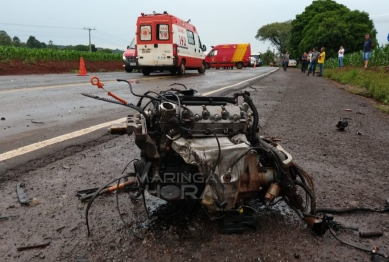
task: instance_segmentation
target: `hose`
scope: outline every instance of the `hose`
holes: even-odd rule
[[[244,100],[250,107],[253,113],[253,124],[251,132],[251,140],[250,142],[255,146],[257,146],[258,143],[256,135],[256,129],[258,125],[259,121],[259,117],[258,112],[251,98],[247,92],[244,96]]]
[[[122,176],[118,178],[115,178],[110,181],[106,184],[100,187],[94,194],[91,199],[88,203],[87,207],[86,208],[86,212],[85,214],[87,227],[88,233],[88,238],[90,235],[90,231],[88,215],[89,215],[89,210],[94,200],[104,188],[105,188],[109,185],[118,180],[130,176],[126,174],[125,176]]]
[[[349,208],[342,208],[338,209],[332,208],[320,208],[316,209],[316,213],[335,213],[339,214],[344,213],[359,212],[357,211],[366,212],[377,212],[382,213],[386,211],[386,209],[379,210],[377,209],[361,207],[353,207]]]

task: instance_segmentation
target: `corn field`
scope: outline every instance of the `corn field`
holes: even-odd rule
[[[386,45],[381,47],[377,47],[372,50],[371,55],[369,62],[369,66],[389,66],[389,44]],[[362,67],[363,65],[363,53],[361,50],[360,52],[349,54],[346,53],[343,60],[343,65],[346,66],[353,66]],[[331,58],[325,61],[325,67],[328,68],[337,68],[338,66],[338,58]]]
[[[71,50],[40,49],[36,49],[17,47],[4,46],[0,46],[0,62],[6,60],[20,60],[49,61],[79,61],[80,57],[82,57],[87,61],[122,61],[122,54],[118,54],[99,52],[86,52]]]

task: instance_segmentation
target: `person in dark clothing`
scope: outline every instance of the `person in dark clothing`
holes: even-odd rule
[[[282,63],[284,71],[287,71],[288,66],[289,62],[289,54],[287,50],[286,53],[283,57],[283,59]]]
[[[305,73],[308,65],[308,56],[306,52],[305,51],[301,59],[301,66],[302,64],[301,71],[303,73]]]
[[[313,48],[312,56],[311,60],[311,64],[308,70],[307,77],[312,71],[313,75],[314,76],[315,76],[315,72],[317,63],[318,56],[321,54],[315,49],[317,48]]]
[[[369,60],[370,58],[371,53],[371,49],[374,47],[374,43],[373,42],[370,38],[368,33],[365,34],[365,39],[364,43],[363,52],[364,68],[367,69]]]

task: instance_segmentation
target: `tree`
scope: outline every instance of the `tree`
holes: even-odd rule
[[[12,39],[13,45],[17,47],[20,47],[21,46],[21,42],[19,38],[16,36],[15,35]]]
[[[112,50],[108,48],[103,48],[105,49],[101,49],[100,52],[109,53],[113,53],[113,51]]]
[[[52,49],[58,49],[57,46],[55,46],[52,40],[49,40],[47,47],[47,48]]]
[[[365,32],[370,33],[371,37],[375,39],[376,33],[374,25],[367,13],[358,11],[352,11],[343,5],[331,0],[321,0],[319,1],[314,1],[310,6],[306,7],[304,12],[296,16],[296,19],[291,22],[292,27],[289,45],[292,57],[300,57],[305,52],[310,50],[315,47],[317,48],[326,47],[327,58],[336,56],[339,46],[343,45],[348,53],[361,50]]]
[[[73,49],[77,51],[89,51],[89,46],[85,45],[75,45]]]
[[[268,24],[259,28],[255,37],[257,40],[262,41],[266,41],[266,40],[270,41],[273,46],[275,46],[280,53],[285,53],[288,49],[288,44],[290,35],[291,25],[291,21],[287,21],[281,23],[279,22]]]
[[[41,42],[37,40],[34,36],[30,36],[27,41],[26,44],[27,47],[30,48],[41,48]]]
[[[10,36],[5,32],[7,31],[0,30],[0,46],[11,46],[12,44],[12,40]]]
[[[269,48],[266,52],[261,55],[262,60],[265,65],[269,65],[270,63],[274,61],[275,56],[273,52],[272,52]]]
[[[92,52],[96,52],[97,50],[97,49],[94,44],[91,44],[91,50]],[[88,48],[88,50],[89,50],[89,49]]]

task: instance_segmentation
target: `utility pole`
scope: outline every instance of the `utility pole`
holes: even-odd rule
[[[88,30],[89,32],[89,51],[92,52],[91,45],[91,30],[97,30],[95,28],[91,29],[92,28],[85,28],[84,26],[84,30]]]

